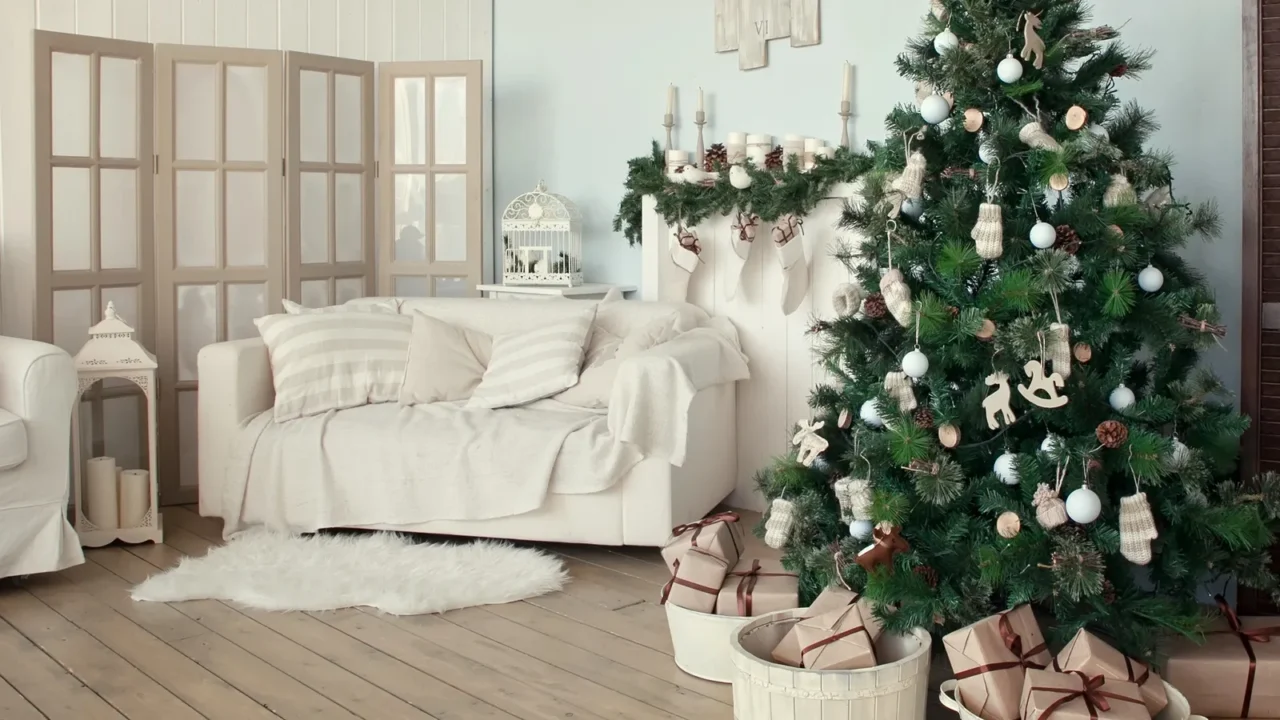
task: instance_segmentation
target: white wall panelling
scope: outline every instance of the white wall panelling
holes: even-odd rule
[[[750,360],[752,378],[737,385],[737,488],[728,503],[735,507],[763,509],[763,502],[755,487],[754,474],[787,449],[796,421],[810,417],[808,398],[814,386],[828,379],[825,370],[814,361],[812,339],[806,334],[812,317],[832,318],[831,296],[836,286],[850,276],[833,254],[842,237],[836,227],[846,199],[853,197],[853,186],[839,186],[805,219],[803,241],[809,263],[810,293],[791,315],[781,313],[782,277],[769,223],[762,222],[748,260],[743,268],[741,285],[732,300],[727,298],[736,259],[730,246],[732,218],[715,216],[695,228],[701,242],[701,262],[690,278],[687,300],[714,315],[728,318],[737,328],[743,348]],[[682,272],[669,261],[670,230],[656,210],[651,196],[644,202],[641,298],[645,300],[681,300],[686,298],[662,296],[663,277]]]

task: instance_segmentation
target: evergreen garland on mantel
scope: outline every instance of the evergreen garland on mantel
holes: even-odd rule
[[[838,148],[834,158],[817,158],[815,167],[808,172],[801,172],[797,158],[792,156],[784,168],[774,170],[760,169],[748,160],[745,165],[753,180],[749,188],[738,190],[729,183],[729,167],[722,167],[713,185],[674,183],[667,178],[664,157],[658,143],[654,142],[650,156],[638,157],[630,161],[625,193],[613,223],[613,230],[624,233],[631,246],[641,243],[642,200],[645,195],[655,195],[658,211],[669,225],[695,226],[712,215],[727,215],[740,211],[754,213],[765,222],[773,222],[789,213],[803,217],[813,210],[829,193],[833,185],[855,182],[874,165],[874,158]]]

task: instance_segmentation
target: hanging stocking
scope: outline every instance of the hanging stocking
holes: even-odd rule
[[[881,291],[889,311],[902,327],[908,327],[911,322],[911,293],[901,272],[895,268],[887,271],[881,278]]]
[[[1104,206],[1109,208],[1124,205],[1135,205],[1138,200],[1136,192],[1128,178],[1122,173],[1112,174],[1111,182],[1104,194],[1103,199]]]
[[[1021,141],[1035,149],[1051,151],[1060,151],[1063,147],[1043,127],[1038,121],[1032,121],[1022,128],[1019,134]]]
[[[768,546],[774,549],[779,550],[784,548],[790,536],[794,523],[794,503],[780,497],[773,500],[765,527],[766,531],[765,541]]]
[[[808,293],[809,281],[809,267],[805,257],[804,244],[800,237],[803,227],[803,221],[792,213],[779,219],[779,223],[772,231],[774,242],[778,250],[778,257],[783,276],[782,309],[784,315],[790,315],[798,308]]]
[[[991,260],[1000,258],[1003,253],[1003,226],[1002,209],[1000,205],[989,203],[981,203],[978,220],[971,232],[971,238],[975,241],[977,254],[984,259]]]
[[[896,402],[900,411],[908,412],[917,408],[917,401],[913,392],[909,376],[904,371],[886,373],[884,388]]]
[[[687,229],[682,225],[677,225],[670,238],[669,251],[671,266],[663,269],[661,273],[660,299],[664,301],[682,302],[686,300],[688,295],[688,287],[691,275],[701,262],[700,257],[701,249],[696,232]]]
[[[1070,377],[1071,371],[1071,360],[1070,329],[1068,325],[1061,323],[1054,323],[1050,325],[1049,333],[1047,337],[1045,358],[1051,365],[1052,372],[1059,374],[1065,379]]]
[[[730,266],[729,274],[730,280],[726,285],[726,299],[734,299],[740,287],[742,278],[742,271],[748,259],[756,236],[760,218],[756,214],[738,211],[735,221],[731,226],[730,244],[733,250],[733,255],[726,255],[722,261]]]
[[[1148,565],[1152,559],[1151,542],[1158,537],[1152,512],[1145,493],[1139,492],[1134,495],[1122,498],[1121,501],[1119,527],[1121,539],[1121,553],[1127,559],[1137,565]]]

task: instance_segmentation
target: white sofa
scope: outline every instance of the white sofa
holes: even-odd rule
[[[656,349],[669,367],[672,357],[679,366],[681,378],[696,390],[687,412],[688,433],[681,444],[688,449],[680,467],[659,457],[644,457],[606,490],[584,494],[556,494],[553,487],[538,510],[517,515],[477,520],[435,520],[412,524],[360,523],[358,527],[428,533],[609,545],[657,546],[666,541],[673,526],[704,516],[734,490],[736,474],[734,383],[708,379],[707,368],[721,350],[714,342],[673,342]],[[251,452],[241,430],[248,419],[273,407],[273,385],[267,349],[260,338],[209,345],[199,353],[199,498],[201,515],[223,517],[233,511],[223,505],[229,458]],[[477,299],[428,298],[399,300],[401,315],[418,310],[441,320],[496,335],[538,326],[584,308],[578,301],[511,302]],[[684,303],[613,302],[600,304],[595,323],[621,338],[652,326],[656,318],[671,317],[685,327],[706,326],[712,321],[702,310]],[[246,494],[236,520],[246,524],[271,523],[270,513],[254,507],[255,499],[279,489],[258,487]],[[360,478],[327,478],[326,483],[360,483]],[[610,432],[617,400],[617,391],[610,398]],[[352,304],[378,303],[387,299],[367,298]],[[676,394],[676,388],[657,388],[651,391]],[[343,442],[329,433],[323,443]],[[337,416],[363,409],[337,411]]]
[[[65,351],[45,343],[0,336],[0,577],[57,571],[84,562],[77,535],[67,519],[70,484],[70,453],[71,419],[77,393],[77,378],[72,359]]]

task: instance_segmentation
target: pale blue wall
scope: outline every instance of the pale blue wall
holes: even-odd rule
[[[586,215],[585,268],[589,280],[636,284],[640,278],[640,254],[609,228],[621,195],[627,159],[648,151],[649,141],[659,135],[667,84],[679,86],[677,146],[691,150],[697,141],[692,119],[699,84],[708,93],[708,143],[722,140],[727,131],[790,133],[838,140],[838,98],[841,62],[851,60],[856,70],[854,138],[858,144],[883,136],[883,119],[894,104],[912,99],[912,85],[897,76],[892,63],[928,8],[927,0],[822,0],[822,45],[792,49],[785,40],[771,42],[768,68],[740,73],[735,54],[714,54],[711,0],[495,0],[494,24],[495,165],[497,210],[543,177],[552,189],[576,200]],[[1157,49],[1156,68],[1141,81],[1120,81],[1121,91],[1156,111],[1163,125],[1154,145],[1172,149],[1178,158],[1176,191],[1188,199],[1218,198],[1226,220],[1226,238],[1213,247],[1195,246],[1186,254],[1208,274],[1232,332],[1226,342],[1231,352],[1214,351],[1208,359],[1232,388],[1238,387],[1241,146],[1241,0],[1097,0],[1097,21],[1123,27],[1126,43]]]

